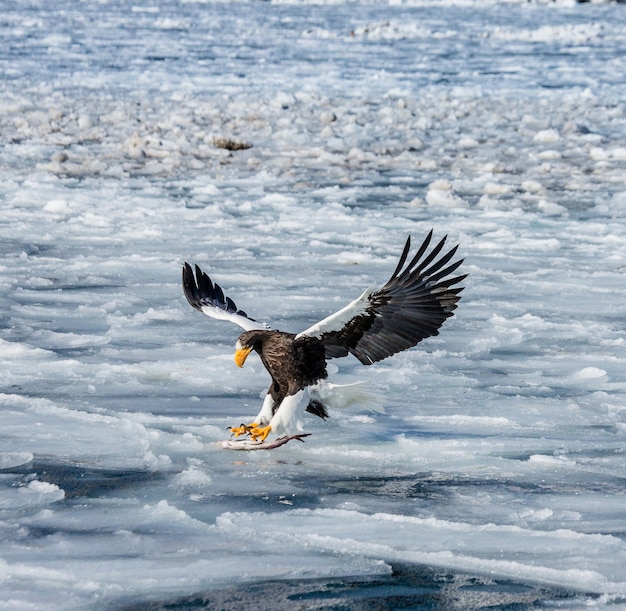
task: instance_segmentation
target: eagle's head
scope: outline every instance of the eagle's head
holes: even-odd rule
[[[256,331],[248,331],[241,334],[238,339],[236,345],[234,359],[238,367],[243,367],[246,359],[252,350],[256,350],[260,352],[262,341],[262,332]]]

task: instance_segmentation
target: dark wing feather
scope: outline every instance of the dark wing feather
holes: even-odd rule
[[[446,236],[426,255],[432,236],[432,230],[409,263],[405,265],[410,249],[410,236],[407,241],[397,267],[389,280],[381,289],[364,294],[362,306],[354,302],[355,315],[338,329],[331,329],[333,316],[311,328],[311,333],[303,333],[317,336],[324,343],[327,358],[339,357],[351,353],[364,364],[371,364],[415,345],[423,339],[438,334],[440,327],[447,318],[453,315],[463,287],[456,287],[467,275],[451,276],[464,260],[449,263],[456,253],[458,246],[441,256],[446,240]]]
[[[249,317],[244,311],[239,309],[231,298],[225,296],[221,287],[216,283],[212,282],[209,276],[196,265],[195,270],[195,276],[191,266],[185,262],[182,272],[182,281],[184,293],[191,306],[211,317],[228,320],[247,330],[262,329],[266,327]]]

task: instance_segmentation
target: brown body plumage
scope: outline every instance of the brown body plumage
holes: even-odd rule
[[[277,410],[284,398],[289,395],[294,395],[299,391],[327,377],[326,364],[324,346],[321,341],[315,338],[305,337],[297,339],[295,334],[277,331],[261,330],[243,332],[238,339],[238,345],[251,348],[259,355],[263,364],[272,378],[272,382],[268,391],[274,401],[273,414]],[[324,418],[328,415],[324,407],[318,402],[313,401],[307,407],[307,411]]]

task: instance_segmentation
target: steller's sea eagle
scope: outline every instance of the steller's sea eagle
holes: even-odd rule
[[[463,288],[457,286],[467,275],[451,276],[464,260],[451,262],[459,245],[441,255],[447,235],[427,253],[433,235],[431,230],[409,263],[405,265],[410,251],[410,235],[407,240],[397,266],[387,283],[379,289],[369,288],[348,305],[298,334],[269,329],[248,316],[196,265],[195,274],[188,262],[183,265],[182,279],[185,296],[193,307],[211,317],[235,323],[244,329],[236,343],[235,362],[241,368],[251,351],[256,351],[271,377],[271,383],[260,412],[251,424],[230,428],[234,436],[247,435],[254,441],[264,441],[270,432],[292,434],[299,428],[299,417],[304,410],[324,418],[328,416],[325,405],[333,405],[332,390],[338,388],[322,383],[327,377],[326,360],[353,354],[363,365],[369,365],[413,346],[426,337],[437,335],[443,322],[453,314]]]

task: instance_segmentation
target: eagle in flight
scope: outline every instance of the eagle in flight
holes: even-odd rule
[[[380,288],[369,288],[348,305],[298,334],[272,330],[252,319],[225,295],[221,287],[196,265],[195,270],[186,262],[182,268],[182,281],[185,295],[191,306],[211,317],[232,322],[244,329],[236,341],[235,362],[241,368],[251,351],[257,353],[271,377],[271,384],[259,413],[252,423],[230,428],[235,437],[245,435],[255,442],[263,442],[269,433],[291,435],[300,428],[300,416],[306,411],[323,418],[329,416],[326,407],[357,401],[362,396],[350,386],[336,386],[324,383],[327,377],[326,360],[353,354],[363,365],[369,365],[414,346],[423,339],[437,334],[444,321],[453,315],[463,287],[457,286],[467,275],[453,275],[464,260],[452,261],[459,245],[443,253],[447,235],[429,250],[433,234],[432,229],[407,264],[411,246],[409,235],[396,268],[388,281]],[[333,394],[341,394],[345,395],[333,403]]]

